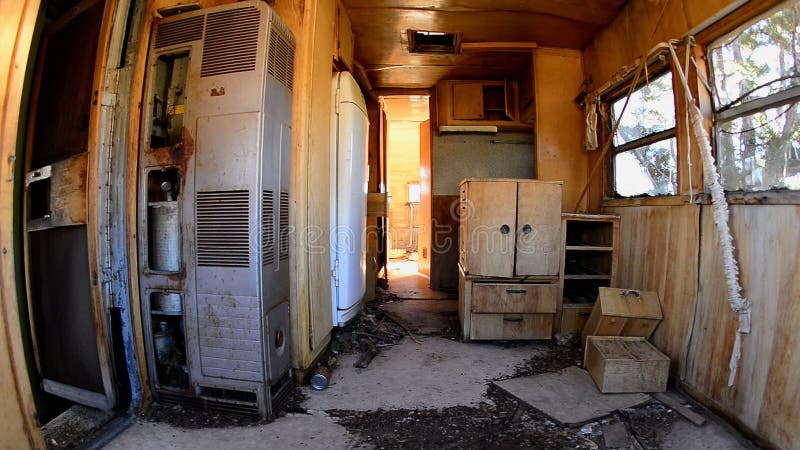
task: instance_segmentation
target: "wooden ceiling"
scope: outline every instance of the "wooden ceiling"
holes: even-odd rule
[[[409,54],[407,29],[461,33],[461,42],[533,42],[541,46],[582,49],[598,30],[612,21],[626,0],[342,0],[351,20],[356,43],[356,60],[365,67],[374,88],[429,88],[441,79],[519,79],[521,71],[529,72],[530,58],[528,53],[498,52],[473,53],[453,55]]]
[[[384,110],[389,121],[399,121],[420,122],[428,120],[430,113],[428,96],[411,95],[409,96],[391,96],[383,97]]]

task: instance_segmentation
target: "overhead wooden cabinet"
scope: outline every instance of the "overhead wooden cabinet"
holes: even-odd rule
[[[560,267],[560,256],[562,183],[531,180],[501,179],[470,179],[463,180],[460,186],[461,205],[460,246],[460,261],[466,275],[494,277],[535,276],[558,276]]]
[[[436,85],[437,116],[437,125],[441,132],[445,126],[465,127],[476,126],[485,126],[496,127],[500,131],[528,131],[532,129],[532,123],[522,121],[519,106],[519,91],[517,83],[500,80],[443,80]]]

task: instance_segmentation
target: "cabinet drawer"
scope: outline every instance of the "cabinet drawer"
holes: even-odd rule
[[[593,309],[593,305],[591,304],[584,305],[580,304],[564,304],[562,307],[562,315],[560,329],[560,333],[581,333]]]
[[[475,283],[472,290],[471,311],[479,313],[556,313],[557,304],[558,286],[554,284],[523,284],[489,283]]]
[[[505,340],[528,339],[550,339],[552,335],[552,329],[554,314],[473,314],[471,315],[470,332],[470,338],[474,340],[482,340],[492,339]]]

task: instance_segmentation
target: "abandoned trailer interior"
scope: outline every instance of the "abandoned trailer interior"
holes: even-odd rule
[[[0,448],[709,448],[800,448],[800,0],[0,0]]]

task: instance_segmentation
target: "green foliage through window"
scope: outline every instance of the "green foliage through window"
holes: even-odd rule
[[[717,160],[724,188],[729,191],[753,191],[775,189],[800,189],[800,77],[798,69],[798,55],[800,51],[800,1],[794,0],[784,4],[777,11],[724,38],[712,45],[709,51],[715,92]]]
[[[613,184],[615,195],[623,197],[675,195],[677,190],[677,151],[675,135],[676,122],[672,75],[668,72],[653,79],[632,93],[624,115],[619,117],[626,100],[625,96],[611,103],[611,113],[615,120],[619,120],[619,126],[614,136],[613,177]]]

